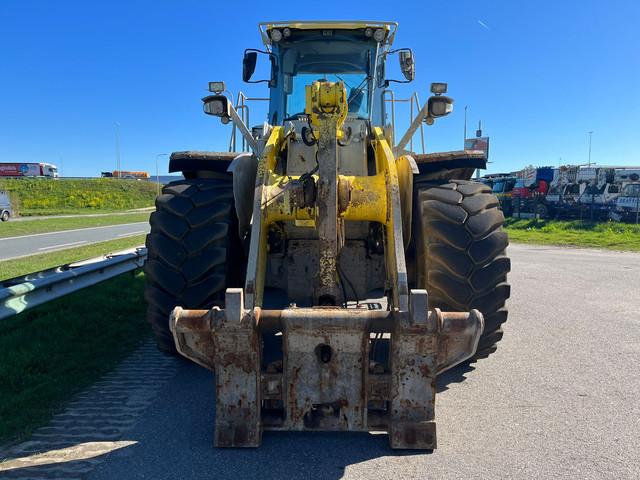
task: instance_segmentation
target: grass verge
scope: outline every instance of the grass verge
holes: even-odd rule
[[[26,215],[45,215],[58,214],[82,211],[86,213],[133,209],[153,206],[157,191],[157,184],[150,181],[143,181],[105,178],[87,179],[60,179],[56,180],[35,178],[15,178],[13,179],[0,179],[0,190],[8,191],[17,214]]]
[[[104,254],[137,246],[143,245],[145,240],[145,235],[138,235],[136,236],[96,243],[80,247],[53,252],[39,254],[12,260],[7,260],[0,262],[0,281],[34,272],[77,261],[99,256]]]
[[[143,274],[139,272],[121,275],[95,286],[69,295],[2,321],[0,338],[0,443],[24,439],[36,428],[47,423],[50,418],[71,396],[92,384],[144,341],[150,333],[145,320],[145,302],[143,298]]]
[[[124,224],[149,221],[150,212],[137,212],[139,213],[122,214],[107,216],[94,217],[82,215],[75,217],[43,219],[26,221],[21,222],[17,221],[11,221],[0,224],[0,238],[68,230],[72,229]]]
[[[74,215],[86,217],[93,214],[129,213],[133,213],[137,210],[153,208],[153,207],[146,206],[139,209],[99,209],[93,210],[85,208],[58,208],[50,209],[28,210],[24,211],[24,210],[17,212],[20,217],[42,217],[66,215]]]
[[[517,243],[526,243],[573,246],[628,251],[640,251],[640,225],[620,223],[611,221],[598,223],[575,220],[571,221],[547,220],[526,220],[507,218],[505,222],[505,229],[509,235],[510,241]]]

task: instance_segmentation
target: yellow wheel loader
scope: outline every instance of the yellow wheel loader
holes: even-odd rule
[[[251,99],[240,92],[235,102],[222,81],[209,83],[210,95],[203,99],[203,111],[233,125],[229,152],[175,152],[170,158],[170,171],[181,171],[186,179],[165,186],[151,217],[146,266],[148,313],[160,350],[180,354],[215,373],[216,401],[214,444],[218,447],[258,447],[264,430],[387,431],[392,449],[436,449],[434,410],[437,375],[459,363],[487,356],[501,337],[509,289],[506,279],[511,264],[505,254],[508,241],[497,199],[485,185],[469,181],[474,170],[487,166],[484,152],[415,153],[413,137],[452,111],[453,100],[446,96],[447,84],[431,84],[432,96],[421,106],[416,93],[409,99],[397,99],[389,87],[394,81],[411,82],[416,72],[411,49],[392,49],[396,23],[355,21],[315,22],[266,22],[259,25],[264,50],[246,49],[243,62],[243,81],[267,83],[269,98]],[[398,141],[395,135],[396,103],[410,103],[412,113],[408,129]],[[268,100],[268,118],[261,126],[249,127],[250,101]],[[385,66],[393,56],[399,59],[402,80],[387,78]],[[253,76],[259,56],[270,69],[269,79],[254,80]]]

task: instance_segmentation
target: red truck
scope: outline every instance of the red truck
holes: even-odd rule
[[[58,171],[55,165],[48,163],[0,163],[0,177],[41,177],[58,178]]]
[[[529,167],[524,169],[517,174],[517,180],[512,190],[513,211],[518,214],[522,212],[530,213],[534,213],[544,217],[548,215],[548,209],[544,201],[554,174],[553,167],[541,167],[537,168]]]

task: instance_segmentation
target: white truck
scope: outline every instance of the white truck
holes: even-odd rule
[[[545,198],[545,203],[550,215],[559,217],[572,216],[578,216],[580,209],[580,205],[576,202],[585,191],[590,181],[596,181],[595,170],[589,167],[573,166],[562,166],[554,171],[554,177],[550,185],[550,188]]]
[[[590,182],[577,201],[592,217],[605,219],[610,217],[609,213],[615,210],[617,204],[617,200],[626,185],[631,182],[636,181],[640,178],[640,169],[634,167],[630,168],[623,167],[619,168],[613,167],[599,167],[596,171],[596,182]]]
[[[610,213],[610,218],[616,221],[629,221],[638,223],[640,219],[640,182],[634,182],[632,183],[627,183],[623,188],[621,193],[616,200],[615,208]]]
[[[48,163],[33,163],[8,162],[4,163],[0,163],[0,177],[37,177],[58,178],[58,171],[55,165]]]

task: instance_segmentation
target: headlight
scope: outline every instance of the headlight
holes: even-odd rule
[[[219,116],[220,115],[224,112],[224,105],[222,101],[215,100],[209,102],[204,105],[204,109],[207,114]]]
[[[225,91],[226,87],[225,88],[225,83],[222,81],[218,82],[209,82],[208,87],[209,91],[218,94],[220,94]]]
[[[439,95],[447,93],[448,85],[447,83],[443,82],[432,82],[430,86],[430,91],[435,94]]]
[[[277,43],[278,42],[282,39],[282,33],[281,31],[277,29],[273,29],[270,34],[271,38],[272,41]]]
[[[382,29],[376,29],[373,35],[374,40],[379,43],[385,40],[386,32]]]

